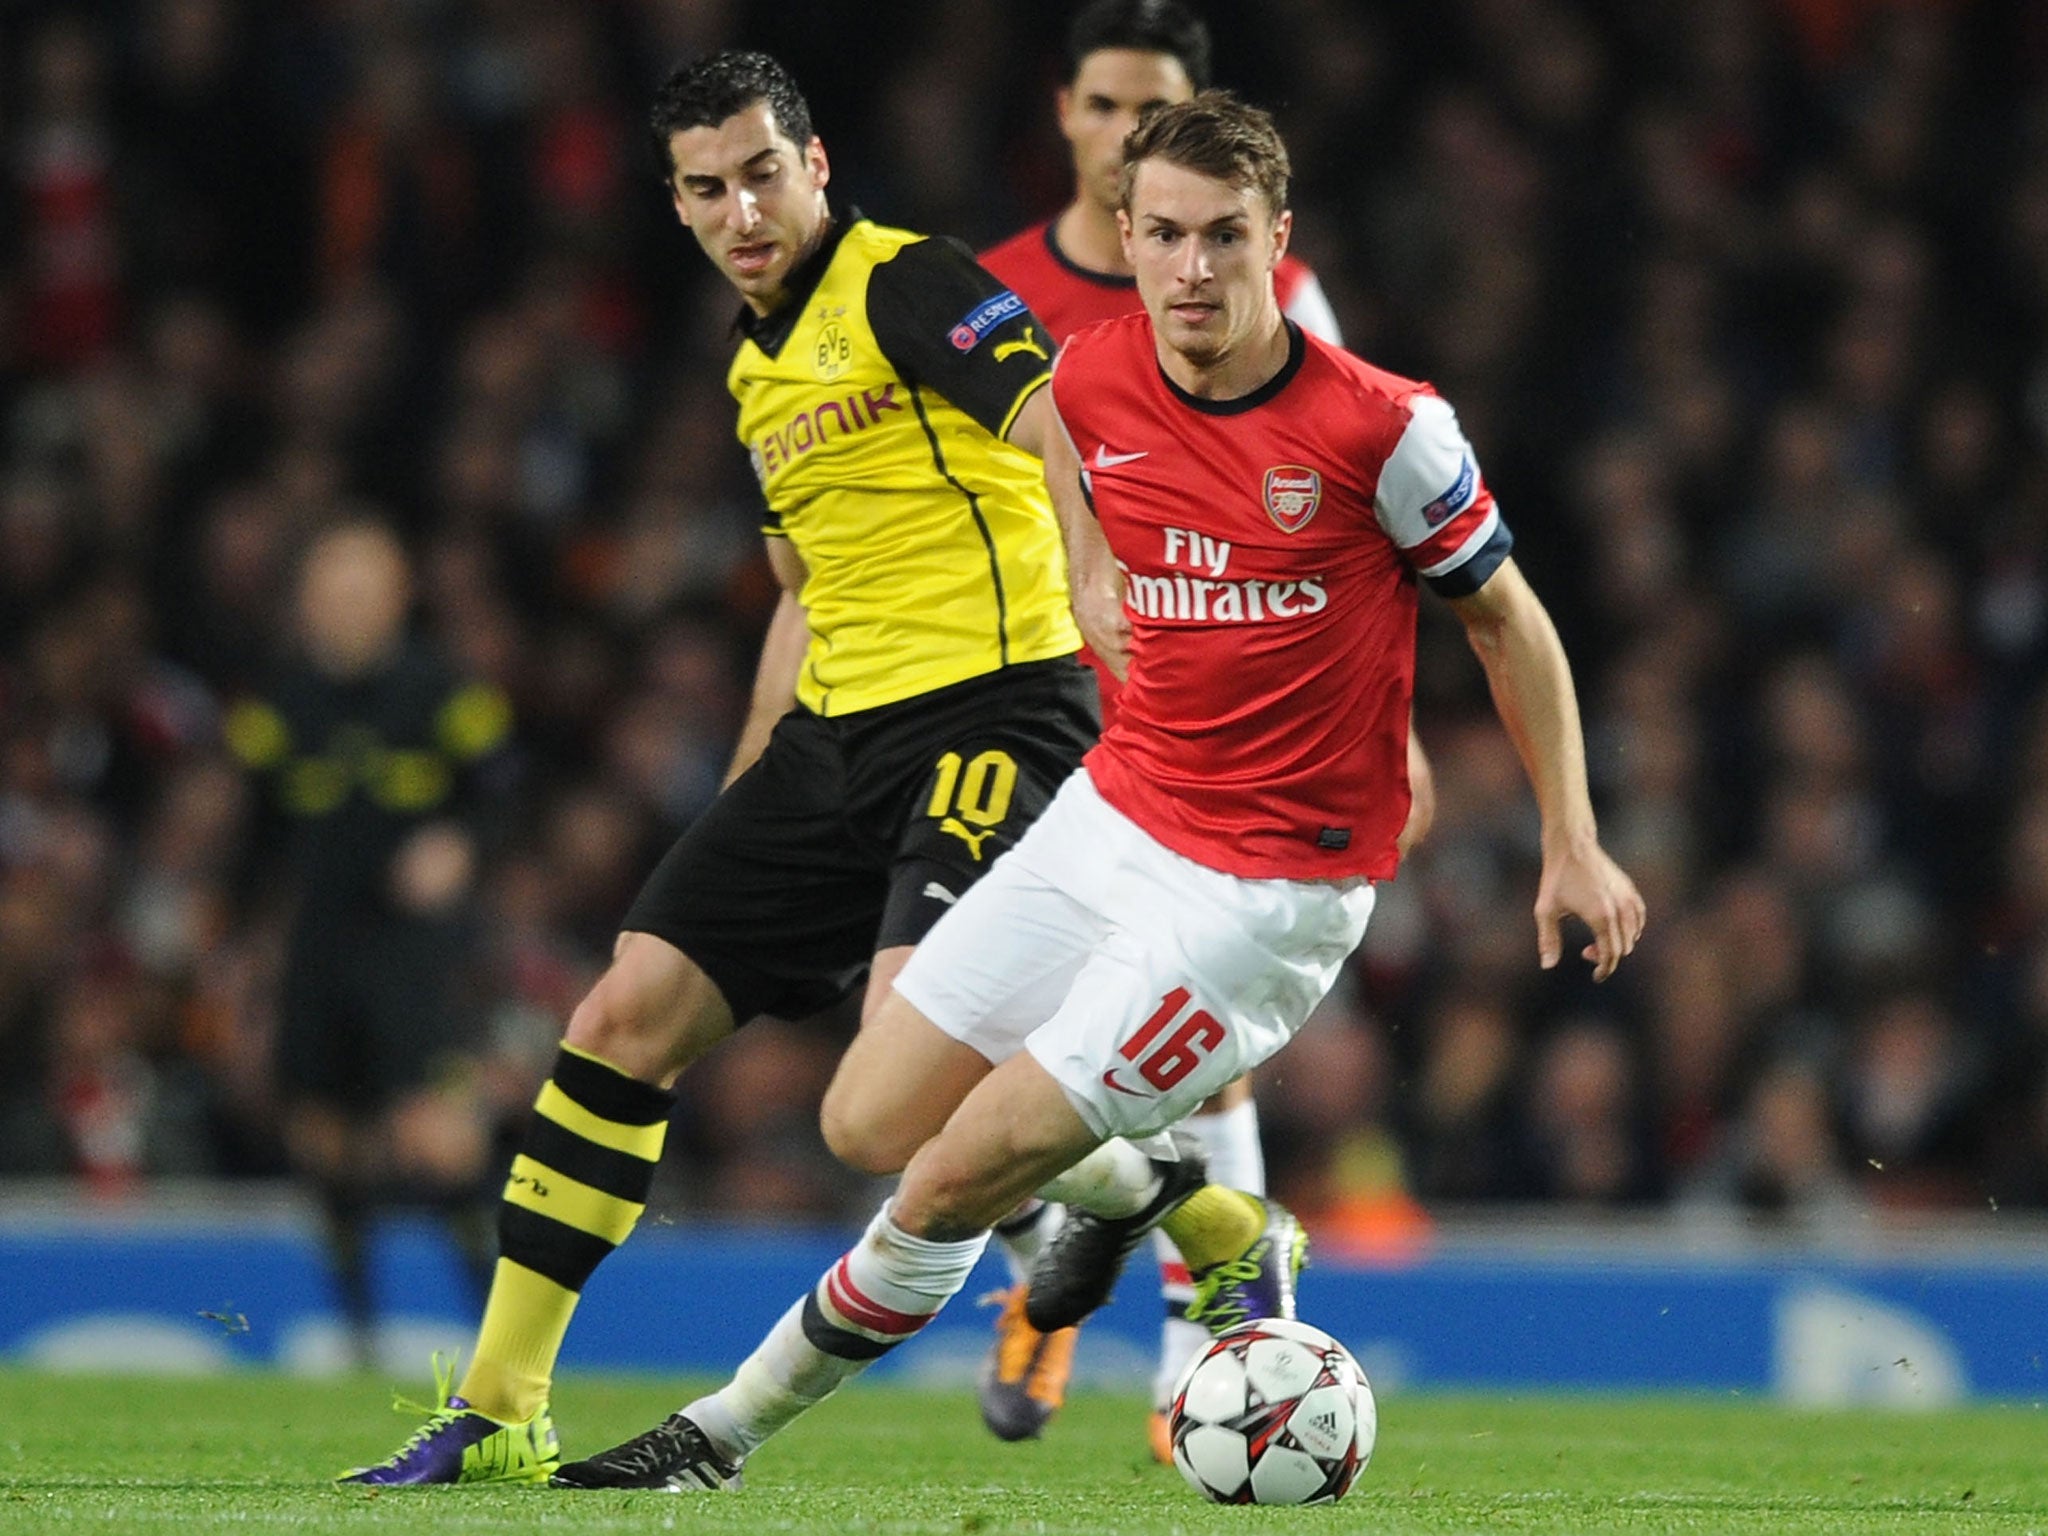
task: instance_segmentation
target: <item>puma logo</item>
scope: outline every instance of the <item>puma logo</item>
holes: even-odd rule
[[[972,831],[958,818],[949,816],[940,821],[940,831],[959,837],[965,843],[977,863],[982,859],[982,843],[993,834],[995,828],[991,827],[978,832]]]
[[[1022,338],[998,344],[994,349],[993,355],[996,362],[1000,363],[1019,353],[1027,353],[1049,361],[1049,354],[1035,338],[1035,327],[1026,326]]]

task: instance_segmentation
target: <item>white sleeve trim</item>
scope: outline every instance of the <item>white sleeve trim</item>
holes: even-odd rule
[[[1408,401],[1409,421],[1398,443],[1382,467],[1375,495],[1375,513],[1382,527],[1400,548],[1412,549],[1434,536],[1448,521],[1472,505],[1481,490],[1476,460],[1450,406],[1438,396],[1417,393]]]

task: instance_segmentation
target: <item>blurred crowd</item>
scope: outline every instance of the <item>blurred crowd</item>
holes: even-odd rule
[[[1604,837],[1650,901],[1646,944],[1609,986],[1536,969],[1534,809],[1454,623],[1425,612],[1417,717],[1439,778],[1435,833],[1388,889],[1346,985],[1258,1083],[1274,1184],[1340,1244],[1397,1241],[1454,1201],[1695,1208],[1823,1234],[1896,1211],[2048,1206],[2048,13],[2024,0],[1266,0],[1213,3],[1222,82],[1275,109],[1296,160],[1296,249],[1318,269],[1355,351],[1436,385],[1457,408],[1575,662]],[[418,641],[510,701],[512,725],[478,837],[461,986],[419,1020],[447,1042],[446,1099],[499,1133],[522,1113],[642,874],[717,789],[774,591],[723,384],[733,301],[671,217],[640,125],[655,82],[677,58],[737,41],[779,53],[805,83],[841,196],[884,221],[990,243],[1065,200],[1069,169],[1051,117],[1064,5],[977,0],[858,7],[833,0],[17,0],[0,11],[0,1174],[67,1174],[112,1197],[155,1175],[268,1176],[291,1165],[273,1063],[294,869],[227,723],[293,659],[295,564],[309,533],[342,517],[386,520],[407,545]],[[814,1110],[850,1021],[757,1021],[686,1080],[657,1208],[728,1215],[836,1216],[868,1201],[818,1140]]]

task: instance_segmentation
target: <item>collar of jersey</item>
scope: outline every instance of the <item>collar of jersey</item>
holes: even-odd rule
[[[1106,273],[1081,265],[1068,255],[1059,244],[1056,236],[1057,218],[1047,222],[1043,230],[1043,241],[1048,252],[1057,264],[1072,275],[1095,285],[1116,290],[1136,290],[1135,276]]]
[[[817,248],[791,271],[783,303],[766,315],[759,315],[743,304],[734,323],[739,331],[771,358],[776,357],[789,338],[811,295],[815,292],[850,225],[864,217],[858,208],[828,205],[829,227]]]
[[[1275,397],[1299,371],[1304,361],[1307,349],[1303,331],[1296,323],[1283,317],[1289,339],[1289,353],[1281,369],[1258,388],[1244,395],[1225,399],[1215,399],[1195,396],[1174,382],[1161,366],[1158,370],[1160,379],[1175,398],[1190,408],[1208,415],[1234,415],[1254,409]]]

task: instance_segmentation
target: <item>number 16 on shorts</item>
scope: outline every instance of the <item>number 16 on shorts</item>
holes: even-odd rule
[[[1157,1094],[1171,1090],[1203,1063],[1204,1058],[1226,1039],[1226,1030],[1211,1014],[1200,1008],[1190,1009],[1191,994],[1184,985],[1171,990],[1148,1020],[1117,1050],[1129,1067],[1113,1066],[1102,1073],[1102,1081],[1109,1089],[1135,1097],[1149,1096],[1144,1089],[1119,1080],[1121,1074],[1132,1071]]]

